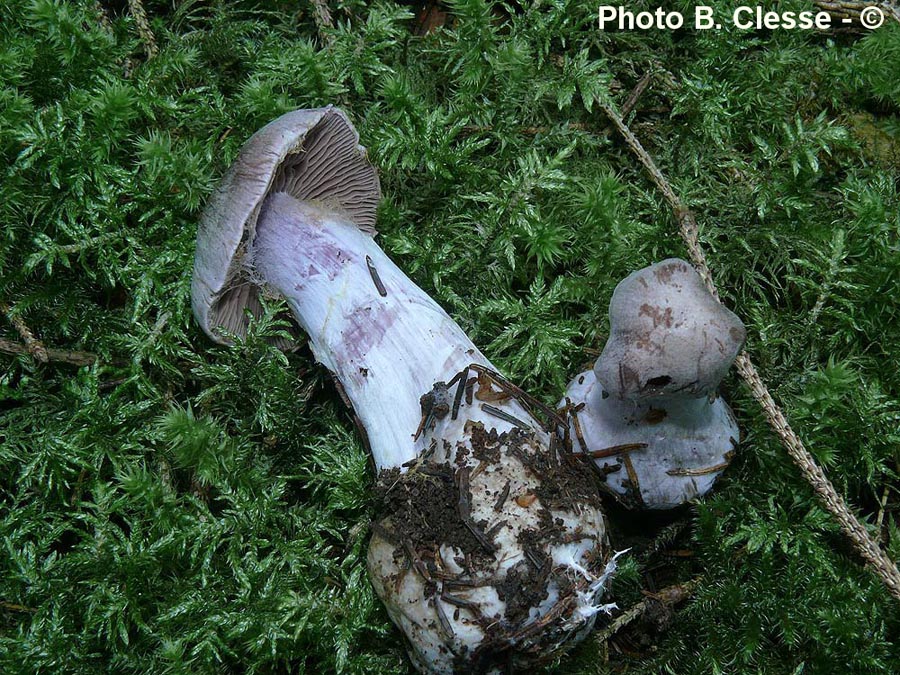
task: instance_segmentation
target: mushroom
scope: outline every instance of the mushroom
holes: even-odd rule
[[[706,493],[730,461],[740,439],[737,422],[728,404],[716,394],[719,384],[744,343],[746,332],[741,320],[709,293],[696,271],[685,260],[668,259],[628,275],[615,289],[610,305],[610,336],[593,369],[581,373],[572,380],[560,405],[569,411],[574,450],[594,459],[595,466],[614,495],[628,505],[656,509],[673,508]]]
[[[490,669],[494,663],[521,668],[553,658],[560,648],[587,634],[598,612],[611,606],[598,603],[616,561],[609,551],[599,490],[564,443],[565,421],[503,378],[446,312],[400,270],[375,243],[373,226],[379,194],[379,180],[344,112],[332,107],[288,113],[257,132],[247,143],[204,212],[198,234],[192,294],[194,313],[206,333],[220,344],[246,332],[247,315],[260,312],[260,296],[283,297],[299,328],[281,347],[299,345],[302,328],[317,360],[333,373],[353,411],[378,473],[377,484],[384,508],[373,529],[368,556],[370,578],[390,617],[406,636],[412,661],[421,672],[440,673]]]

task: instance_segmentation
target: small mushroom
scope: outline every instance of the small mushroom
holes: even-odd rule
[[[574,451],[591,455],[608,488],[627,504],[655,509],[672,508],[706,493],[729,463],[740,439],[738,425],[730,408],[715,391],[744,343],[746,333],[741,320],[711,295],[694,269],[682,259],[667,259],[631,274],[616,286],[610,305],[610,336],[593,369],[579,374],[570,384],[561,405],[569,409]]]
[[[329,108],[292,112],[267,125],[248,141],[204,213],[199,231],[192,293],[194,313],[206,333],[219,343],[246,332],[246,312],[259,313],[261,296],[284,297],[298,326],[295,339],[279,345],[290,349],[306,334],[316,359],[335,375],[368,443],[376,467],[384,512],[374,525],[368,556],[369,577],[392,619],[408,638],[410,656],[420,672],[443,673],[487,669],[495,663],[521,668],[549,659],[563,646],[583,637],[604,605],[597,604],[615,564],[606,544],[605,523],[596,486],[577,466],[557,432],[562,421],[503,378],[451,318],[389,259],[372,238],[380,185],[351,124],[340,110]],[[526,507],[515,497],[533,495]]]

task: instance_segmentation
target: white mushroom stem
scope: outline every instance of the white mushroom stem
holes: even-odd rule
[[[424,447],[424,433],[412,440],[423,418],[419,397],[472,363],[493,367],[448,314],[397,267],[371,237],[336,212],[293,198],[283,192],[271,195],[262,206],[251,254],[254,273],[283,296],[309,338],[315,357],[337,377],[367,433],[376,469],[398,467],[419,455]]]
[[[599,601],[615,565],[606,543],[605,522],[597,489],[557,433],[565,423],[549,410],[552,421],[542,420],[533,411],[543,407],[503,379],[446,313],[395,266],[367,234],[337,212],[275,192],[262,205],[248,253],[255,279],[283,296],[310,340],[315,357],[336,375],[366,432],[383,493],[383,514],[374,525],[367,562],[374,587],[392,619],[408,638],[412,662],[425,673],[489,672],[496,666],[522,669],[548,660],[563,646],[583,637],[607,605]]]
[[[607,487],[630,504],[655,509],[674,508],[708,492],[727,466],[737,446],[740,434],[734,415],[722,398],[652,397],[643,400],[621,399],[608,395],[603,397],[603,389],[592,369],[578,375],[569,386],[566,395],[569,401],[585,404],[576,414],[579,426],[573,430],[575,453],[593,454]]]

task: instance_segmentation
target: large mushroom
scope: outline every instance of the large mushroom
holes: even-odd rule
[[[706,493],[731,460],[740,438],[737,422],[727,403],[717,395],[717,388],[744,343],[746,333],[741,320],[709,293],[696,271],[684,260],[668,259],[633,273],[617,285],[610,304],[610,336],[593,369],[579,374],[572,380],[560,405],[570,412],[574,451],[590,456],[612,493],[627,505],[656,509],[673,508]]]
[[[288,113],[257,132],[245,146],[203,214],[198,236],[192,294],[194,313],[207,335],[221,344],[246,331],[246,314],[259,312],[261,294],[284,298],[317,359],[336,376],[366,438],[376,468],[384,509],[374,527],[367,561],[372,582],[393,620],[407,636],[412,660],[421,672],[436,673],[489,671],[495,667],[520,668],[546,660],[591,629],[607,577],[616,566],[606,543],[605,523],[595,486],[567,449],[560,434],[566,422],[504,379],[450,317],[385,255],[372,238],[380,184],[345,113],[330,107]]]

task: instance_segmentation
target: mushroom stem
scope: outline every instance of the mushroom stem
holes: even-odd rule
[[[593,370],[582,373],[570,386],[566,393],[573,402],[583,402],[585,406],[576,413],[586,451],[576,446],[575,451],[589,454],[607,444],[626,450],[608,456],[602,453],[594,460],[613,494],[628,506],[656,509],[674,508],[709,491],[731,459],[737,447],[740,433],[732,412],[723,399],[662,396],[636,400],[611,397],[598,381]]]
[[[316,359],[337,376],[368,434],[373,459],[378,470],[397,467],[417,457],[424,450],[425,434],[413,439],[422,421],[420,397],[438,383],[473,363],[493,367],[446,312],[412,281],[388,257],[370,236],[339,214],[281,193],[274,193],[263,203],[251,254],[254,273],[283,296],[308,337]]]
[[[724,307],[705,289],[697,272],[682,260],[669,259],[633,273],[617,286],[610,304],[610,338],[593,369],[580,374],[570,383],[565,399],[569,403],[573,429],[583,452],[589,454],[602,447],[630,445],[639,449],[608,456],[601,454],[594,460],[608,488],[627,505],[658,509],[672,508],[706,493],[730,461],[740,438],[737,422],[728,406],[715,392],[742,344],[746,333],[739,319]]]
[[[373,584],[393,620],[409,638],[413,662],[424,673],[452,673],[462,664],[487,671],[495,662],[524,666],[584,635],[604,606],[597,603],[615,563],[607,557],[604,520],[596,490],[557,434],[558,418],[540,421],[532,411],[541,407],[503,379],[451,318],[401,271],[367,235],[336,211],[275,192],[262,204],[250,250],[251,276],[283,296],[309,339],[316,358],[337,377],[367,433],[385,503],[383,513],[374,526],[367,560]]]
[[[205,210],[199,230],[191,303],[200,324],[212,339],[227,344],[230,335],[246,335],[248,312],[260,315],[260,292],[283,296],[309,340],[316,358],[336,376],[366,436],[378,471],[381,513],[374,524],[367,559],[372,584],[393,620],[409,640],[409,653],[418,670],[428,673],[486,672],[495,666],[522,669],[554,657],[560,648],[583,637],[606,606],[599,602],[616,564],[608,549],[605,521],[597,487],[570,453],[559,416],[505,380],[442,309],[395,266],[372,239],[380,190],[377,177],[345,113],[331,107],[287,113],[251,136]],[[294,326],[274,344],[290,349],[302,338]]]

